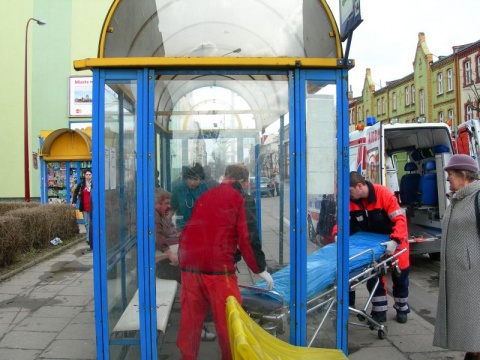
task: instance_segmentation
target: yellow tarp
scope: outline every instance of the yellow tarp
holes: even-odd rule
[[[348,359],[341,350],[318,348],[311,348],[295,346],[285,342],[275,337],[267,332],[253,320],[249,316],[243,309],[234,297],[230,296],[227,300],[226,311],[229,338],[232,350],[232,355],[234,360],[286,360],[290,359],[295,360],[316,360],[320,359],[325,360],[343,360]]]

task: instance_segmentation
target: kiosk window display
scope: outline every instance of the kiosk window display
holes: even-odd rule
[[[47,195],[45,203],[71,203],[72,201],[74,192],[77,185],[81,180],[86,169],[91,169],[91,161],[73,162],[50,162],[46,163],[46,185]]]

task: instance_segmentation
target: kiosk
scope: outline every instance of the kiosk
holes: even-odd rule
[[[52,203],[71,203],[76,184],[80,182],[84,170],[91,167],[92,152],[91,147],[91,127],[84,130],[75,130],[63,128],[55,130],[43,130],[40,134],[40,152],[41,204]]]
[[[93,71],[93,172],[97,175],[93,195],[93,218],[95,305],[97,352],[99,359],[141,358],[179,358],[175,348],[175,321],[179,314],[172,311],[178,306],[178,286],[168,281],[159,281],[155,275],[154,191],[157,180],[161,187],[170,190],[182,167],[198,163],[211,166],[213,177],[219,180],[227,164],[240,163],[247,164],[251,176],[258,178],[272,168],[280,170],[280,196],[262,198],[260,191],[255,191],[262,244],[269,265],[275,270],[290,265],[290,314],[286,333],[277,335],[291,344],[305,346],[317,318],[306,313],[307,256],[319,248],[308,240],[308,204],[327,195],[337,203],[338,244],[335,262],[335,300],[348,299],[348,250],[345,232],[348,228],[348,119],[347,74],[354,61],[344,59],[339,31],[329,7],[324,0],[231,1],[195,0],[168,1],[164,0],[115,0],[108,13],[100,37],[98,57],[74,61],[75,69]],[[348,302],[334,301],[333,322],[311,346],[347,350]],[[250,286],[255,276],[241,271],[238,282]],[[270,135],[275,138],[276,146],[265,142]],[[174,326],[166,327],[168,317]],[[163,341],[165,336],[171,336],[171,342]]]

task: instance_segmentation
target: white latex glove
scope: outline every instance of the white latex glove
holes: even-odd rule
[[[267,283],[268,290],[272,290],[274,286],[274,281],[272,277],[267,271],[263,271],[263,272],[258,274],[260,277],[264,279]]]
[[[395,251],[397,247],[399,244],[394,240],[389,240],[391,241],[384,242],[380,244],[386,246],[386,254],[388,255],[392,255]]]

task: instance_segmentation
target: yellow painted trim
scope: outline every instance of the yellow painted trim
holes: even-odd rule
[[[339,58],[343,58],[343,54],[342,43],[341,43],[339,30],[335,19],[332,13],[330,8],[327,3],[326,0],[320,0],[321,3],[325,10],[325,12],[330,21],[331,27],[332,28],[334,33],[335,41],[337,52],[337,57]]]
[[[120,0],[114,0],[108,12],[103,25],[101,32],[98,51],[98,56],[99,58],[103,58],[104,56],[105,42],[108,31],[109,24],[111,24],[111,19],[112,19],[117,8],[120,2]]]
[[[140,58],[130,57],[125,58],[91,58],[73,61],[75,70],[83,70],[97,68],[141,68],[146,67],[150,68],[161,67],[213,67],[217,68],[222,67],[265,67],[274,67],[292,68],[296,67],[303,68],[341,68],[345,66],[338,66],[337,59],[325,58],[252,58],[248,57],[236,58],[214,57],[204,58],[206,57],[175,57],[171,58],[161,57],[144,57]]]

